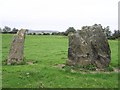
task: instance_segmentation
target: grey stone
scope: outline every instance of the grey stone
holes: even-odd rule
[[[8,64],[16,64],[14,63],[18,64],[22,62],[24,57],[24,53],[23,55],[24,51],[24,47],[25,35],[26,30],[22,29],[18,31],[16,35],[15,35],[11,44],[11,45],[8,58],[7,63]]]
[[[111,53],[108,41],[104,33],[101,25],[98,25],[96,24],[92,26],[85,26],[81,29],[83,30],[79,30],[75,33],[70,34],[69,37],[69,42],[68,55],[68,59],[66,63],[69,65],[79,65],[84,66],[92,64],[99,68],[103,68],[109,66],[109,65],[111,58]]]

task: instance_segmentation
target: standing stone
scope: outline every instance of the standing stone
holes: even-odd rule
[[[92,26],[86,26],[82,27],[82,30],[78,30],[76,33],[72,34],[69,35],[69,40],[68,57],[67,64],[70,65],[79,65],[83,66],[90,65],[90,64],[94,65],[99,68],[103,68],[109,66],[109,65],[111,58],[111,53],[107,39],[104,33],[101,25],[98,25],[96,24]]]
[[[22,62],[24,57],[23,55],[24,51],[24,46],[25,34],[26,30],[22,29],[21,30],[20,29],[14,37],[11,45],[11,47],[9,52],[8,61],[7,59],[7,64],[16,64],[14,63],[18,64]]]

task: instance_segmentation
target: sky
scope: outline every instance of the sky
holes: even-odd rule
[[[113,31],[118,29],[118,1],[120,0],[0,0],[1,5],[0,6],[0,27],[3,28],[4,26],[8,26],[12,28],[16,28],[21,29],[21,28],[33,30],[48,30],[65,31],[70,27],[74,27],[77,31],[77,29],[81,29],[82,26],[90,26],[96,23],[97,24],[101,24],[103,27],[110,26],[110,29],[113,33]]]

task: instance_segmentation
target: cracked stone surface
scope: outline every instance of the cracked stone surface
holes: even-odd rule
[[[77,32],[73,34],[73,33],[69,35],[69,42],[68,55],[68,59],[66,63],[69,65],[79,65],[83,66],[87,65],[92,64],[99,68],[101,68],[108,67],[111,59],[111,53],[108,41],[104,33],[101,25],[98,25],[96,24],[92,26],[86,26],[82,27],[82,30],[78,30]]]

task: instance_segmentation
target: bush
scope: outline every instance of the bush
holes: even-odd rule
[[[42,35],[40,32],[38,35]]]
[[[32,33],[28,33],[28,35],[32,35]]]
[[[43,35],[50,35],[50,33],[43,33]]]
[[[36,33],[33,33],[33,35],[36,35]]]

